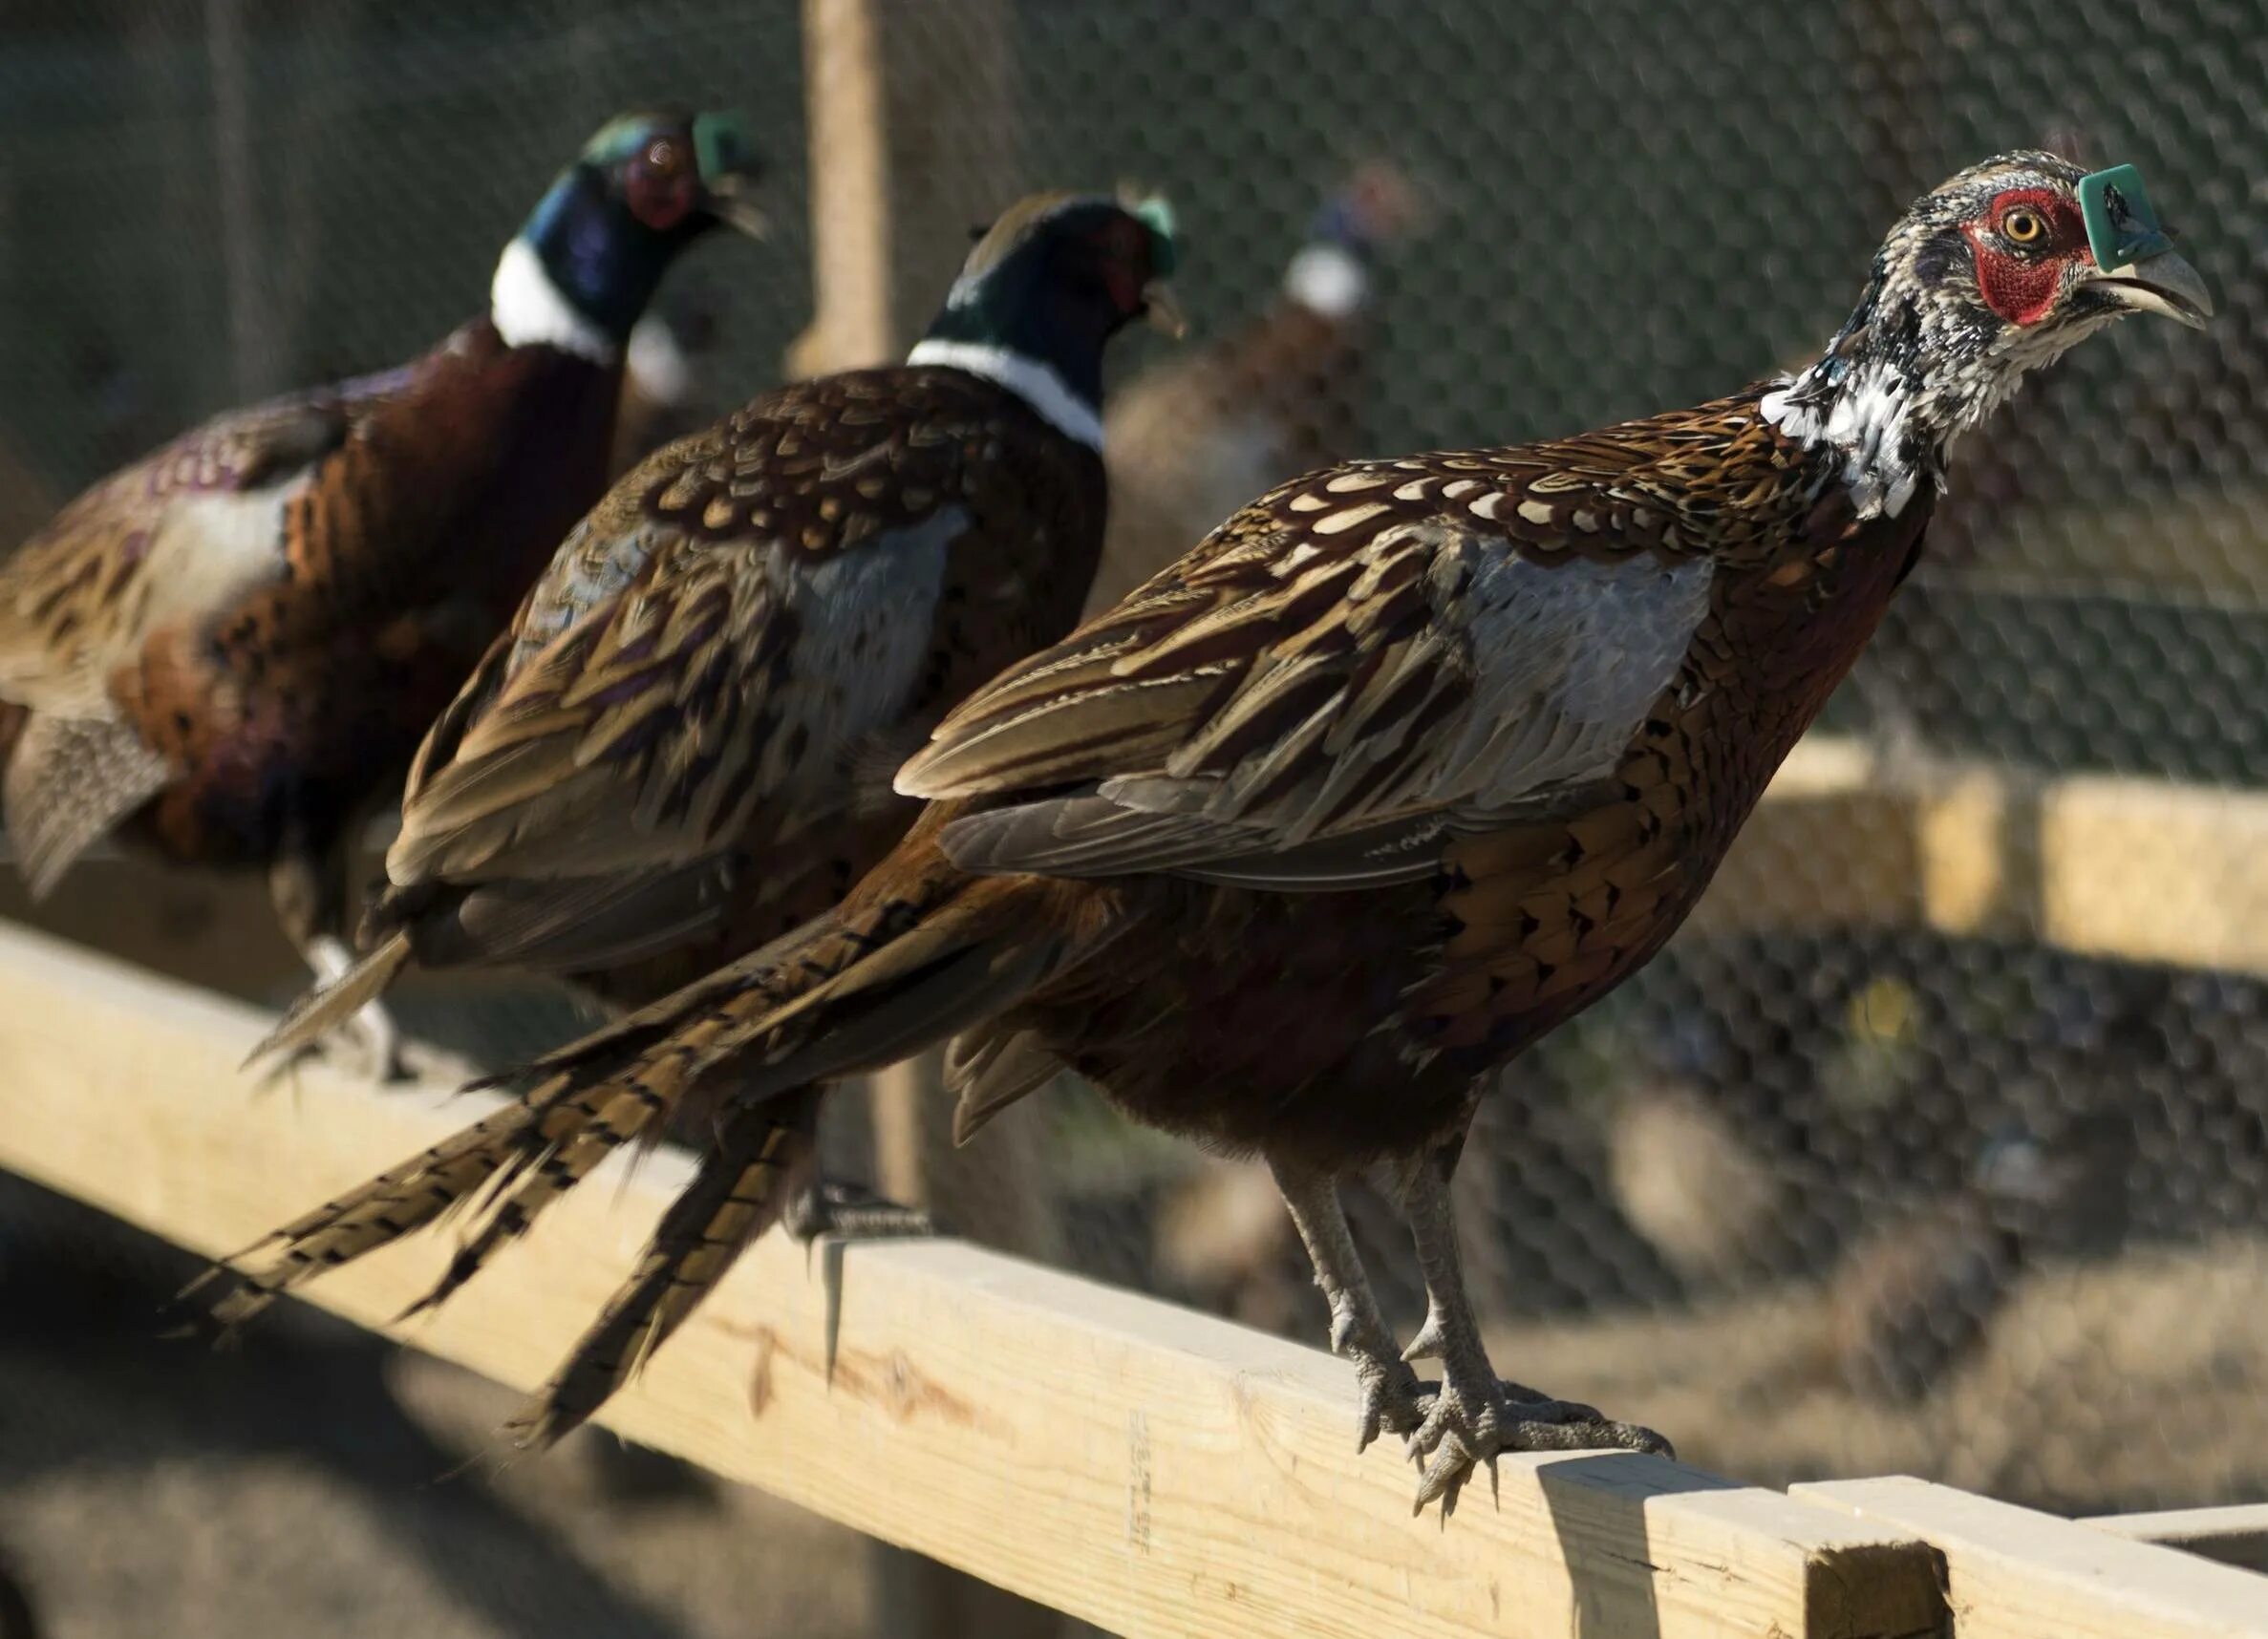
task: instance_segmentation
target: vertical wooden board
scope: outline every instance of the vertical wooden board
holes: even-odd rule
[[[2268,1579],[2080,1523],[1907,1477],[1798,1485],[1791,1496],[1841,1510],[1891,1532],[1911,1532],[1929,1542],[1943,1558],[1953,1639],[2268,1639]]]
[[[1637,1639],[1902,1639],[1940,1630],[1933,1558],[1914,1536],[1654,1458],[1614,1453],[1505,1459],[1495,1502],[1482,1481],[1451,1521],[1410,1517],[1413,1472],[1383,1448],[1355,1453],[1350,1373],[1322,1353],[952,1241],[801,1246],[774,1235],[761,1243],[601,1419],[643,1441],[1133,1638],[1300,1634],[1373,1639],[1576,1633]],[[267,1022],[265,1016],[32,936],[0,932],[0,1161],[201,1250],[226,1251],[479,1117],[494,1097],[368,1086],[310,1069],[294,1090],[255,1096],[234,1068]],[[512,1384],[539,1383],[627,1270],[660,1207],[690,1172],[667,1152],[590,1181],[439,1313],[399,1327],[391,1319],[429,1286],[450,1247],[435,1234],[325,1276],[307,1290],[316,1303]]]

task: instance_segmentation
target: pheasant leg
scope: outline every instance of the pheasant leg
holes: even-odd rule
[[[808,1244],[823,1235],[853,1239],[892,1239],[931,1237],[936,1233],[935,1224],[926,1209],[892,1201],[865,1186],[847,1181],[815,1177],[792,1196],[781,1220],[798,1242]]]
[[[354,953],[341,934],[346,922],[348,858],[344,845],[330,860],[303,848],[287,848],[269,868],[269,890],[283,929],[320,985],[331,985],[353,965]],[[397,1027],[381,1002],[374,1001],[359,1010],[322,1051],[347,1068],[376,1081],[399,1080],[409,1074]]]
[[[1439,1156],[1427,1155],[1410,1164],[1402,1181],[1402,1206],[1412,1231],[1429,1304],[1425,1322],[1406,1352],[1406,1358],[1434,1357],[1442,1366],[1442,1385],[1423,1402],[1423,1417],[1409,1441],[1411,1455],[1423,1466],[1415,1509],[1439,1499],[1446,1516],[1477,1465],[1488,1462],[1493,1482],[1495,1458],[1506,1452],[1622,1448],[1671,1456],[1669,1442],[1649,1429],[1604,1419],[1593,1406],[1554,1399],[1497,1376],[1487,1356],[1464,1282],[1445,1170]]]
[[[1313,1265],[1317,1285],[1326,1297],[1331,1316],[1330,1348],[1356,1365],[1361,1394],[1359,1450],[1366,1448],[1383,1429],[1408,1438],[1421,1425],[1421,1384],[1401,1354],[1380,1310],[1347,1224],[1336,1180],[1325,1174],[1272,1161],[1271,1169]]]

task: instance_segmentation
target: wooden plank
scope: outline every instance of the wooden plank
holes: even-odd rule
[[[2074,777],[2056,781],[2041,798],[2042,935],[2063,947],[2127,958],[2268,974],[2268,877],[2257,868],[2268,844],[2268,794],[2112,777]]]
[[[2252,1571],[2268,1573],[2268,1503],[2092,1517],[2080,1522],[2084,1524],[2135,1541],[2155,1543]]]
[[[1630,1453],[1507,1459],[1495,1507],[1483,1487],[1449,1522],[1410,1517],[1411,1471],[1384,1451],[1353,1452],[1351,1383],[1345,1366],[1313,1351],[952,1241],[798,1247],[775,1235],[759,1245],[606,1419],[630,1436],[1129,1636],[1311,1633],[1351,1639],[1553,1632],[1669,1639],[1758,1635],[1885,1639],[1937,1631],[1941,1614],[1930,1557],[1909,1534]],[[251,1096],[233,1067],[267,1024],[260,1014],[23,932],[0,932],[0,1161],[202,1250],[225,1250],[481,1114],[489,1098],[372,1089],[310,1069],[294,1091]],[[622,1275],[686,1163],[670,1154],[576,1192],[458,1301],[400,1330],[405,1340],[514,1384],[536,1383]],[[383,1326],[436,1275],[448,1238],[432,1236],[317,1282],[314,1298],[365,1325]]]
[[[1798,1485],[1790,1495],[1850,1514],[1890,1532],[1914,1532],[1930,1542],[1943,1557],[1947,1596],[1953,1618],[1952,1639],[2261,1639],[2268,1634],[2268,1579],[2143,1542],[2122,1539],[2086,1525],[1914,1479],[1891,1478]]]
[[[1800,742],[1779,770],[1759,807],[1741,833],[1690,922],[1694,930],[1715,935],[1914,923],[1922,913],[1919,798],[1880,782],[1872,755],[1860,741],[1815,735]]]

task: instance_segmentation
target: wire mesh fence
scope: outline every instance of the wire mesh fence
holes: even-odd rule
[[[1189,247],[1176,283],[1195,334],[1121,372],[1115,573],[1192,543],[1216,498],[1337,456],[1515,441],[1701,399],[1807,356],[1848,310],[1882,227],[1916,191],[1990,151],[2034,145],[2142,167],[2221,306],[2210,334],[2119,333],[2036,382],[1962,451],[1925,561],[1824,727],[1867,751],[1866,791],[1911,792],[1978,770],[1997,782],[2000,869],[2043,877],[2044,791],[2084,776],[2199,804],[2268,779],[2268,543],[2255,518],[2268,403],[2268,138],[2256,116],[2268,28],[2256,4],[1917,0],[1568,7],[1495,0],[875,0],[862,10],[881,39],[893,324],[902,337],[941,291],[964,242],[962,202],[1136,179],[1170,191]],[[1511,1069],[1469,1141],[1460,1180],[1471,1256],[1507,1370],[1666,1429],[1693,1460],[1760,1480],[1895,1468],[2067,1509],[2197,1503],[2268,1489],[2268,964],[2227,939],[2086,937],[2037,883],[1984,916],[1937,916],[1926,893],[1846,905],[1838,884],[1904,868],[1907,808],[1859,798],[1792,807],[1743,883],[1776,884],[1769,908],[1703,917],[1638,979]],[[773,383],[811,310],[805,11],[788,0],[504,0],[473,8],[429,0],[11,0],[0,32],[0,530],[17,537],[87,480],[222,404],[406,358],[482,306],[492,258],[550,174],[608,112],[653,99],[745,107],[772,161],[770,245],[707,249],[674,275],[661,313],[695,362],[694,418]],[[1295,1242],[1262,1178],[1133,1131],[1067,1085],[1050,1095],[1038,1161],[1063,1255],[1083,1267],[1312,1339],[1322,1323]],[[522,999],[505,1014],[444,1002],[425,1022],[494,1056],[572,1025],[565,1007]],[[2093,906],[2162,901],[2147,857],[2063,849],[2054,879]],[[1371,1202],[1357,1225],[1381,1278],[1410,1267],[1390,1215]],[[2215,926],[2259,903],[2268,870],[2237,855]]]

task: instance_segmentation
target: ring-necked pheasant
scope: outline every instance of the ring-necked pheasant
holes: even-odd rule
[[[719,221],[753,226],[754,153],[734,116],[637,114],[609,122],[552,184],[497,263],[488,312],[407,367],[216,417],[88,490],[0,568],[0,685],[7,829],[33,894],[46,893],[85,847],[120,826],[183,863],[267,867],[284,928],[319,977],[347,967],[345,858],[355,823],[398,777],[419,739],[579,518],[605,490],[625,338],[675,256]],[[362,1019],[374,1057],[392,1059],[392,1032],[378,1012]]]
[[[1253,496],[1298,474],[1352,456],[1359,440],[1376,254],[1411,229],[1421,211],[1414,188],[1398,169],[1380,161],[1357,168],[1326,203],[1287,268],[1272,306],[1239,330],[1154,365],[1115,394],[1106,421],[1112,497],[1111,526],[1087,607],[1102,610],[1169,564],[1219,521]]]
[[[903,835],[919,807],[888,794],[888,776],[952,704],[1006,665],[1060,637],[1074,626],[1102,543],[1106,480],[1099,452],[1102,366],[1107,341],[1158,298],[1174,251],[1161,204],[1129,208],[1099,197],[1049,194],[1022,200],[983,236],[908,364],[793,383],[655,454],[621,480],[578,527],[418,753],[382,888],[363,923],[367,954],[343,979],[303,1000],[262,1051],[298,1048],[368,1002],[410,964],[505,966],[577,975],[603,994],[651,999],[824,910]]]
[[[2131,169],[2087,175],[2047,155],[2011,154],[1966,171],[1919,200],[1888,236],[1857,309],[1813,365],[1706,404],[1552,442],[1354,463],[1296,479],[1246,507],[1140,594],[1006,673],[952,713],[897,784],[932,801],[905,841],[826,917],[537,1065],[521,1100],[253,1247],[229,1314],[424,1224],[491,1182],[497,1203],[433,1296],[441,1299],[603,1154],[650,1131],[690,1096],[722,1096],[710,1151],[636,1268],[520,1425],[538,1443],[585,1418],[683,1319],[749,1237],[776,1217],[823,1083],[949,1036],[964,1131],[1070,1065],[1140,1118],[1271,1162],[1330,1302],[1332,1344],[1358,1365],[1363,1440],[1392,1429],[1424,1464],[1418,1499],[1452,1504],[1475,1464],[1503,1451],[1660,1441],[1496,1378],[1461,1277],[1447,1182],[1487,1074],[1633,972],[1689,912],[1773,771],[1851,665],[1919,549],[1950,445],[2037,367],[2121,314],[2148,310],[2199,325],[2210,310],[2203,284],[2159,231]],[[1431,1301],[1405,1357],[1374,1303],[1338,1203],[1340,1181],[1375,1165],[1398,1187]],[[1422,1386],[1405,1359],[1437,1357],[1442,1385]]]

